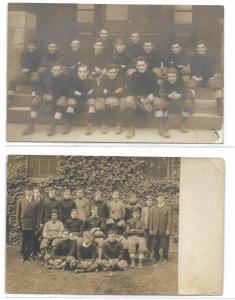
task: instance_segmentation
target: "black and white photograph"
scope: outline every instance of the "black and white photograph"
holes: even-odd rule
[[[33,3],[9,3],[8,8],[8,62],[7,97],[7,142],[85,142],[160,143],[223,143],[223,92],[224,32],[223,28],[224,12],[223,6],[209,5],[141,5]]]

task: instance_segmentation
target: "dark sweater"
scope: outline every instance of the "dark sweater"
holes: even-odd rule
[[[43,57],[41,62],[41,66],[46,68],[51,69],[51,68],[55,63],[60,64],[62,64],[63,60],[59,53],[57,52],[54,54],[46,53]]]
[[[38,51],[32,52],[26,51],[22,53],[21,58],[21,67],[24,69],[29,69],[29,72],[35,72],[39,68],[42,58],[42,56],[40,52]]]
[[[72,69],[75,68],[73,69],[77,68],[78,64],[86,62],[85,61],[85,53],[83,49],[80,49],[76,51],[70,50],[66,56],[65,55],[64,62],[65,66],[66,66]]]
[[[104,201],[94,201],[96,202],[92,203],[98,207],[98,215],[102,217],[103,218],[107,219],[109,216],[109,211],[108,204]]]
[[[88,218],[85,221],[84,226],[84,230],[91,230],[96,227],[99,227],[101,231],[102,230],[106,227],[105,226],[104,219],[103,218],[98,216],[99,217],[92,217],[92,216]]]
[[[96,246],[92,243],[87,247],[86,247],[82,245],[78,248],[77,255],[78,260],[83,260],[90,259],[95,260],[96,258]]]
[[[158,94],[158,90],[157,77],[152,71],[148,70],[147,71],[143,73],[139,73],[138,71],[134,72],[128,79],[127,84],[127,95],[140,96],[147,96],[150,94],[154,94],[156,97]]]
[[[113,55],[113,41],[111,37],[109,37],[104,41],[103,42],[104,47],[103,50],[104,54],[110,59]]]
[[[125,230],[125,223],[124,226],[121,226],[117,224],[122,220],[120,219],[117,220],[111,219],[115,222],[111,224],[106,224],[105,231],[107,235],[110,230],[115,231],[117,235],[123,235]]]
[[[41,212],[40,223],[43,224],[51,219],[51,213],[52,209],[57,209],[58,212],[61,213],[60,208],[61,210],[60,202],[58,200],[54,199],[53,199],[47,198],[42,205],[41,210]]]
[[[126,230],[126,234],[129,236],[135,235],[143,237],[144,235],[145,229],[145,225],[142,219],[135,220],[133,217],[132,219],[128,220],[127,223]]]
[[[114,55],[112,59],[112,63],[116,64],[119,69],[120,70],[121,70],[125,71],[128,67],[130,63],[130,58],[128,56],[126,51],[120,53],[116,51],[115,51]]]
[[[175,91],[183,96],[181,98],[180,100],[185,100],[189,97],[189,93],[188,89],[184,83],[179,79],[178,79],[175,84],[170,84],[166,79],[163,83],[160,88],[159,93],[159,97],[162,98],[167,99],[171,101],[171,99],[167,96],[171,93]]]
[[[195,54],[191,57],[190,61],[191,75],[194,76],[201,77],[206,81],[215,74],[216,68],[216,62],[215,58],[208,54],[204,55],[201,55]]]
[[[94,98],[96,97],[97,89],[97,84],[96,80],[92,79],[93,78],[88,78],[84,80],[81,80],[77,75],[72,82],[71,85],[71,97],[82,100],[87,100],[90,98]],[[73,93],[76,91],[77,91],[81,93],[83,95],[79,96]],[[90,94],[87,93],[92,89],[94,91]]]
[[[71,211],[74,207],[76,210],[76,205],[73,199],[67,199],[69,200],[64,199],[60,202],[61,210],[61,220],[63,223],[70,218]]]
[[[143,55],[147,59],[148,63],[148,67],[151,69],[156,68],[160,68],[163,61],[163,64],[166,60],[160,50],[153,49],[151,53],[148,53],[144,52]]]
[[[70,218],[65,221],[65,228],[71,233],[75,233],[78,235],[76,236],[81,236],[83,231],[83,221],[80,219],[76,219],[78,218],[74,219]]]
[[[55,256],[65,257],[70,256],[74,256],[76,252],[76,245],[75,241],[68,239],[70,240],[63,240],[58,243],[52,251],[52,257]]]
[[[178,70],[182,69],[185,66],[189,64],[189,58],[187,54],[183,51],[181,51],[177,54],[175,54],[171,51],[170,51],[167,56],[166,67],[173,67],[177,69]]]
[[[127,221],[132,218],[132,214],[134,209],[139,208],[137,209],[141,209],[141,205],[140,205],[137,203],[134,204],[130,203],[126,206],[126,208],[125,221]]]
[[[109,60],[107,56],[103,53],[97,54],[94,53],[94,51],[88,54],[87,60],[87,64],[89,65],[91,73],[92,72],[93,72],[95,68],[96,67],[97,67],[101,70],[105,68]]]
[[[66,75],[62,74],[58,77],[54,77],[51,73],[50,76],[45,80],[45,84],[47,89],[48,94],[52,94],[53,99],[57,99],[62,96],[68,97],[69,93],[71,86],[72,79],[71,76]]]
[[[103,246],[103,258],[107,260],[113,259],[117,259],[119,260],[123,259],[123,248],[121,244],[117,241],[115,241],[112,243],[108,241],[106,241]]]
[[[135,59],[139,56],[143,56],[143,53],[142,44],[139,43],[135,44],[131,42],[127,47],[126,50],[128,56],[131,62],[132,63],[133,63]]]
[[[113,80],[109,79],[107,75],[104,75],[101,79],[98,90],[98,97],[102,97],[106,98],[111,97],[115,97],[120,98],[124,96],[124,84],[123,80],[120,76],[116,75],[118,76],[114,79]],[[118,88],[122,88],[122,91],[118,93],[115,93],[115,92]],[[107,94],[106,94],[102,91],[105,89],[107,89]]]

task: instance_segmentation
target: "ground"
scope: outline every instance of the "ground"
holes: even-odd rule
[[[108,142],[141,143],[203,143],[220,143],[223,141],[219,141],[219,133],[214,131],[204,130],[191,130],[187,133],[183,133],[178,130],[170,130],[171,136],[169,139],[159,136],[157,130],[148,128],[149,129],[140,128],[136,129],[136,135],[131,139],[126,139],[126,130],[124,130],[122,134],[116,135],[113,127],[110,127],[107,134],[103,135],[100,131],[100,128],[94,128],[94,131],[92,135],[88,136],[84,135],[85,129],[84,127],[73,127],[71,132],[66,135],[61,135],[62,126],[58,126],[56,134],[52,137],[48,137],[46,133],[48,126],[44,125],[37,125],[37,129],[34,133],[29,136],[23,136],[22,133],[26,125],[9,123],[7,129],[7,141],[24,142],[26,141],[31,142],[99,142]]]
[[[19,261],[21,258],[16,248],[12,246],[7,246],[6,279],[6,293],[23,294],[58,294],[60,293],[67,294],[144,294],[149,295],[153,294],[158,295],[176,295],[178,290],[178,273],[177,252],[175,251],[170,254],[170,258],[168,264],[160,264],[154,269],[152,263],[146,261],[143,269],[130,269],[124,272],[113,272],[111,277],[110,272],[88,273],[76,274],[70,271],[52,270],[45,270],[41,262],[37,261],[23,263]]]

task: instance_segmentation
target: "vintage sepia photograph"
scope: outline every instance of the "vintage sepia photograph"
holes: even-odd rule
[[[7,209],[6,292],[17,294],[138,294],[178,295],[178,255],[180,175],[180,158],[103,157],[67,156],[9,156],[7,164]]]
[[[7,105],[7,141],[12,142],[113,142],[132,143],[223,143],[223,110],[224,14],[224,6],[206,5],[140,5],[86,4],[10,3],[8,7],[8,60]]]

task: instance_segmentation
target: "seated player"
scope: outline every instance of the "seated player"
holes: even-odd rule
[[[120,199],[118,190],[114,189],[112,192],[112,200],[108,202],[109,210],[109,216],[112,217],[113,213],[118,210],[120,214],[120,218],[124,219],[125,215],[125,206],[123,202]]]
[[[124,40],[122,38],[118,38],[115,40],[114,49],[114,54],[112,58],[112,63],[116,64],[118,68],[120,73],[124,75],[128,69],[130,64],[130,60],[127,54],[126,47]],[[125,76],[124,77],[125,79]]]
[[[190,77],[190,73],[189,58],[182,48],[181,44],[177,41],[172,41],[171,44],[170,50],[167,56],[166,67],[169,68],[175,68],[179,73],[180,77],[187,83]]]
[[[134,211],[136,208],[140,209],[141,212],[141,206],[138,202],[138,200],[136,194],[134,192],[130,192],[128,196],[129,196],[128,203],[127,202],[126,206],[125,221],[127,221],[132,218],[133,209]]]
[[[145,229],[145,225],[140,216],[140,210],[136,208],[133,212],[132,216],[134,217],[128,221],[127,222],[126,231],[128,246],[129,254],[130,252],[131,263],[130,267],[133,268],[135,267],[135,259],[136,251],[138,251],[138,256],[139,261],[138,264],[139,268],[143,268],[142,260],[143,262],[144,255],[147,251],[146,244],[144,236]],[[138,246],[138,250],[137,249]]]
[[[75,241],[71,240],[69,236],[69,232],[67,230],[63,230],[62,235],[62,239],[57,243],[55,247],[53,247],[52,251],[49,255],[49,253],[44,256],[44,260],[46,261],[46,268],[65,269],[65,268],[68,263],[68,266],[73,259],[76,252],[76,245]]]
[[[162,81],[164,74],[165,70],[164,65],[166,60],[163,54],[160,50],[154,49],[154,47],[151,40],[146,40],[143,45],[143,56],[146,57],[148,64],[148,68],[154,72],[157,76],[158,80],[158,84],[160,85]]]
[[[89,73],[89,69],[86,64],[79,65],[77,75],[72,82],[71,87],[70,97],[67,103],[67,111],[66,111],[68,123],[67,123],[69,127],[67,131],[70,131],[71,122],[73,118],[75,111],[84,111],[88,110],[88,117],[85,134],[89,136],[92,132],[92,125],[94,117],[96,111],[95,106],[96,102],[97,82],[92,78],[88,77]]]
[[[216,73],[216,61],[214,57],[207,53],[207,49],[206,45],[204,41],[198,41],[196,48],[196,53],[192,56],[190,60],[191,78],[188,83],[190,89],[195,97],[195,91],[198,86],[207,87],[213,91],[217,104],[217,111],[218,115],[223,115],[223,100],[222,89],[221,76]]]
[[[120,101],[122,101],[125,94],[124,89],[124,82],[122,76],[119,76],[117,66],[113,64],[109,64],[106,68],[106,74],[102,76],[99,85],[97,97],[96,102],[96,111],[99,112],[99,116],[102,123],[102,133],[105,134],[107,133],[106,119],[106,115],[108,115],[108,111],[116,111],[117,122],[116,129],[116,134],[121,134],[121,117],[119,113]]]
[[[51,68],[51,72],[46,81],[46,88],[47,90],[44,96],[45,100],[49,103],[54,114],[52,121],[47,133],[48,136],[53,136],[56,132],[56,126],[63,116],[65,117],[65,125],[62,131],[62,134],[67,134],[69,129],[67,124],[68,124],[67,116],[65,112],[68,105],[68,98],[72,79],[70,75],[63,74],[62,70],[62,66],[56,64]]]
[[[127,249],[127,241],[124,237],[126,225],[126,222],[122,219],[121,219],[119,210],[114,210],[116,211],[113,211],[112,217],[106,220],[106,224],[105,231],[108,236],[109,231],[114,231],[116,234],[116,240],[121,243],[121,244],[123,247],[123,249]]]
[[[63,61],[63,59],[59,52],[59,49],[55,42],[50,42],[48,43],[47,52],[43,55],[39,71],[40,76],[44,79],[49,75],[51,68],[55,65],[62,65]]]
[[[142,112],[149,113],[153,112],[153,110],[158,108],[159,102],[158,104],[159,99],[157,98],[158,92],[158,88],[157,77],[155,73],[148,69],[148,65],[146,57],[141,56],[136,59],[136,65],[137,71],[132,74],[128,79],[127,84],[127,97],[123,103],[123,109],[126,113],[126,120],[128,120],[129,130],[128,128],[127,138],[132,138],[135,134],[135,129],[134,110],[138,107]]]
[[[110,230],[108,234],[108,237],[103,246],[103,259],[100,263],[101,268],[102,267],[103,271],[121,270],[123,271],[127,270],[128,264],[126,260],[124,260],[123,248],[120,242],[118,242],[115,231]]]
[[[149,194],[146,198],[145,206],[142,209],[141,217],[145,225],[145,237],[147,248],[147,253],[148,257],[152,257],[153,256],[153,252],[152,237],[149,233],[149,226],[150,214],[151,210],[153,207],[153,200],[151,196]]]
[[[32,86],[32,90],[35,91],[34,82],[36,78],[37,81],[37,77],[36,74],[40,65],[42,57],[42,54],[39,52],[37,44],[33,41],[29,41],[26,49],[21,55],[21,60],[20,64],[21,66],[21,70],[16,74],[15,79],[10,82],[8,92],[8,100],[11,101],[14,97],[16,89],[19,84],[31,84]]]
[[[84,231],[83,236],[83,242],[79,248],[77,250],[77,256],[76,254],[77,260],[75,257],[70,263],[70,267],[75,270],[75,273],[86,272],[98,271],[99,265],[99,264],[96,258],[97,251],[96,246],[93,242],[94,238],[92,234],[88,231]]]
[[[43,238],[40,245],[40,250],[42,254],[43,255],[44,255],[54,247],[61,241],[62,233],[64,229],[63,223],[62,222],[58,220],[58,211],[54,209],[53,209],[51,213],[51,220],[46,222],[44,225],[42,234]]]
[[[66,221],[66,220],[70,218],[70,214],[72,209],[76,209],[76,205],[73,199],[72,200],[71,192],[69,188],[66,188],[63,193],[63,198],[60,202],[61,210],[60,208],[61,214],[61,220],[64,224]]]
[[[84,222],[90,215],[90,207],[89,200],[85,197],[82,189],[78,189],[76,192],[76,196],[75,200],[77,212],[77,217],[83,221]]]
[[[90,71],[91,76],[98,80],[99,81],[101,77],[105,72],[105,68],[107,64],[108,60],[108,58],[104,52],[104,45],[102,40],[100,39],[96,39],[95,44],[94,42],[93,48],[90,52],[87,57],[87,62],[85,62],[89,65]]]
[[[91,207],[91,216],[88,218],[86,220],[84,224],[84,230],[88,231],[92,232],[91,233],[94,237],[94,241],[97,246],[97,251],[99,260],[100,259],[102,259],[102,248],[104,241],[104,236],[105,222],[103,218],[99,216],[98,215],[98,207],[94,205],[92,206]]]
[[[126,50],[128,56],[130,61],[131,66],[128,70],[127,75],[129,76],[134,73],[136,69],[135,62],[135,61],[138,57],[143,55],[143,47],[141,43],[140,42],[140,33],[137,31],[132,31],[131,35],[130,36],[130,42],[127,47]]]
[[[104,54],[110,59],[113,55],[113,41],[111,37],[110,38],[109,30],[106,28],[101,28],[99,32],[99,38],[102,40],[104,48],[103,49]]]
[[[71,211],[70,218],[66,220],[64,225],[66,230],[68,230],[70,237],[70,239],[75,240],[77,244],[77,246],[80,246],[83,240],[82,235],[83,233],[84,221],[78,218],[77,209],[75,208],[74,207]]]
[[[187,133],[188,131],[186,126],[186,122],[188,117],[192,112],[193,102],[191,94],[185,83],[179,77],[177,74],[177,69],[171,68],[167,70],[167,75],[166,79],[160,87],[159,96],[163,104],[162,105],[164,108],[161,116],[160,114],[159,119],[162,125],[159,129],[159,134],[165,137],[170,137],[170,134],[168,132],[168,111],[176,113],[181,112],[181,124],[180,129],[183,133]],[[155,117],[158,117],[157,112]]]
[[[69,73],[74,77],[77,75],[77,67],[85,61],[85,51],[82,49],[80,41],[78,38],[74,38],[70,44],[71,48],[67,55],[65,56],[64,63],[65,67],[67,68]]]

